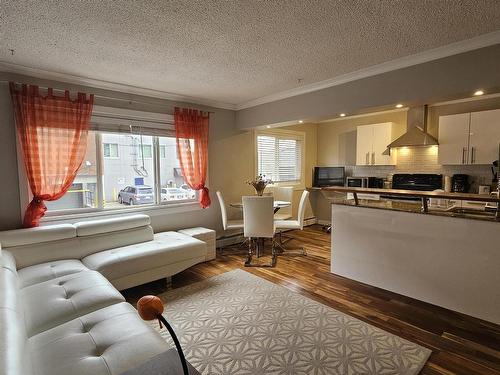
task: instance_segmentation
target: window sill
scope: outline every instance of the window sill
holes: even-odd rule
[[[137,206],[117,209],[97,210],[99,209],[82,212],[69,211],[65,213],[54,212],[53,215],[49,213],[41,219],[41,224],[54,224],[60,222],[65,222],[79,220],[104,218],[117,216],[125,214],[134,214],[141,213],[153,216],[164,214],[171,214],[203,210],[202,209],[197,201],[190,201],[192,202],[187,202],[146,206]]]

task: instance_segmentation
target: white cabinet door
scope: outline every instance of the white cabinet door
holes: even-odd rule
[[[373,140],[372,153],[370,159],[372,165],[390,165],[394,163],[390,156],[388,152],[387,147],[392,141],[391,137],[392,133],[392,123],[383,123],[379,124],[373,124]]]
[[[439,117],[439,139],[438,160],[440,165],[467,164],[468,156],[468,146],[470,117],[470,113],[464,113],[462,114],[448,115]]]
[[[363,126],[358,126],[357,129],[356,165],[371,165],[372,150],[373,138],[373,125],[365,125]]]
[[[475,112],[471,113],[470,132],[470,157],[469,162],[472,164],[490,164],[499,158],[500,128],[500,110],[490,110],[488,111]]]

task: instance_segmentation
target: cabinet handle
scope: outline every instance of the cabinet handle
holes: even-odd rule
[[[373,152],[372,155],[372,165],[375,165],[375,152]]]
[[[366,165],[369,165],[369,152],[367,152],[366,155]]]
[[[474,164],[475,162],[475,147],[472,147],[471,150],[471,164]]]
[[[467,151],[466,147],[463,147],[462,158],[462,164],[463,164],[467,163],[465,162],[466,156],[466,149]]]

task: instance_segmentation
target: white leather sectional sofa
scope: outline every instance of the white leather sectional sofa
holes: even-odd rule
[[[149,217],[145,215],[134,215],[125,217],[0,232],[0,375],[117,375],[169,349],[167,344],[154,329],[140,319],[136,311],[118,291],[150,281],[170,276],[214,256],[215,246],[184,233],[168,232],[153,234]],[[207,238],[215,238],[215,232],[201,228],[186,231]]]

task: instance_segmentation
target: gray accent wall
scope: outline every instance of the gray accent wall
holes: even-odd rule
[[[492,46],[373,76],[320,90],[241,110],[236,113],[236,126],[240,129],[248,129],[253,127],[299,120],[313,122],[337,117],[342,111],[349,114],[362,112],[367,109],[392,109],[396,103],[403,103],[411,106],[469,97],[475,89],[482,88],[489,92],[497,92],[500,87],[500,44]]]

